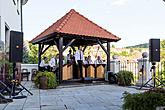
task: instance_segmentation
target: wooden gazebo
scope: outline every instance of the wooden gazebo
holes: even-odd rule
[[[63,68],[62,59],[62,53],[70,46],[75,52],[75,46],[84,46],[83,51],[85,51],[86,47],[94,45],[99,44],[101,47],[105,52],[107,56],[107,71],[110,71],[110,42],[116,42],[120,40],[120,38],[109,32],[91,21],[82,15],[77,12],[73,9],[72,8],[69,12],[60,19],[58,20],[53,24],[37,36],[30,41],[34,44],[38,44],[39,51],[38,52],[39,64],[41,60],[41,55],[51,46],[56,45],[58,49],[59,53],[59,80],[61,84],[63,72],[62,66]],[[105,43],[107,44],[107,48],[104,47],[103,43]],[[45,45],[49,45],[45,48],[44,47]]]

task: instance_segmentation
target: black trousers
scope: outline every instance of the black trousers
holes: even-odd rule
[[[82,69],[83,61],[81,60],[77,60],[79,69],[80,71],[80,78],[83,78],[83,73],[82,71],[83,67]]]

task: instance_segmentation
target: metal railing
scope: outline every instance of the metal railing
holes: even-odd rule
[[[119,65],[119,71],[122,70],[131,71],[133,73],[135,81],[134,79],[134,83],[136,83],[136,82],[140,77],[142,75],[142,71],[141,73],[140,69],[138,65],[138,62],[124,61],[126,62],[119,62],[120,67]],[[157,78],[156,82],[156,85],[159,85],[161,83],[165,84],[165,61],[161,62],[157,62],[155,66],[156,68],[156,80]],[[149,70],[151,75],[153,78],[153,74],[151,70]],[[146,70],[146,66],[144,66],[144,70]],[[150,66],[152,66],[151,64]],[[150,67],[149,69],[151,69]]]

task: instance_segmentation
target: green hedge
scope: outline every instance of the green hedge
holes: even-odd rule
[[[155,89],[157,90],[150,90],[143,93],[141,93],[131,94],[127,92],[123,93],[124,103],[122,107],[123,107],[123,110],[155,110],[157,106],[158,107],[161,106],[165,106],[165,90],[159,89]]]

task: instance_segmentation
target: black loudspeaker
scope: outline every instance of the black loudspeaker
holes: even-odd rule
[[[160,39],[150,39],[149,42],[149,58],[150,62],[160,62]]]
[[[10,31],[10,40],[9,55],[9,61],[12,62],[22,62],[23,54],[23,33],[21,32],[14,31]]]

